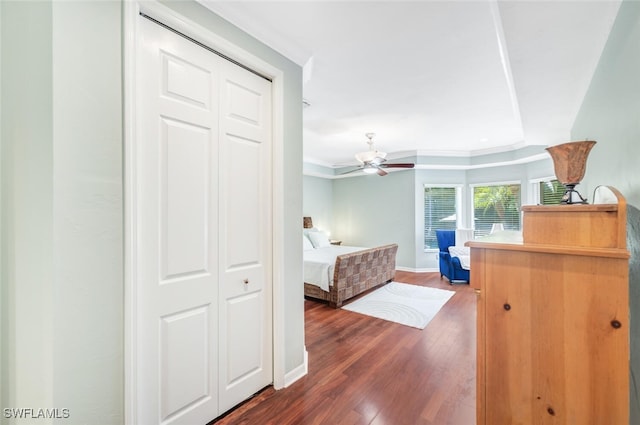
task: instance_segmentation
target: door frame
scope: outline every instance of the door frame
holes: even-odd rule
[[[284,179],[283,175],[284,161],[284,90],[283,71],[248,52],[211,31],[156,1],[139,1],[123,2],[123,55],[124,143],[123,147],[124,161],[124,368],[124,410],[125,424],[135,425],[138,407],[136,374],[137,370],[137,272],[138,260],[136,252],[139,213],[136,209],[138,184],[135,163],[137,118],[135,101],[136,87],[136,49],[139,32],[137,26],[138,16],[141,12],[248,67],[272,80],[272,275],[273,355],[273,384],[276,389],[285,387],[284,334],[285,330],[284,313]]]

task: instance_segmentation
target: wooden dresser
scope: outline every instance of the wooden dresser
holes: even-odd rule
[[[618,204],[538,206],[523,206],[523,232],[519,240],[507,231],[466,243],[471,247],[471,284],[478,294],[477,327],[477,425],[543,424],[624,425],[629,424],[629,321],[628,268],[629,254],[626,248],[626,200],[613,188]]]

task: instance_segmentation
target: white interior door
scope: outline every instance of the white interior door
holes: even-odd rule
[[[137,235],[136,240],[136,340],[135,345],[137,424],[204,424],[272,382],[271,281],[270,234],[270,83],[147,19],[139,17],[136,70],[137,149],[135,153]]]
[[[228,62],[224,62],[221,81],[220,166],[221,191],[220,202],[221,301],[220,328],[220,408],[225,411],[272,381],[272,353],[271,216],[271,85],[269,81],[239,68]]]

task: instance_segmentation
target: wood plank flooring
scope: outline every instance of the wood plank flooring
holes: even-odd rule
[[[476,294],[468,285],[451,285],[437,273],[419,273],[397,272],[395,281],[457,291],[424,330],[417,329],[339,309],[335,310],[322,303],[305,300],[305,314],[306,346],[309,357],[309,374],[283,390],[275,391],[270,387],[213,423],[217,425],[300,424],[471,425],[475,424]]]

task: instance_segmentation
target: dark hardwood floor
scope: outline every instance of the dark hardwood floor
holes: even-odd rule
[[[471,425],[475,424],[475,402],[476,294],[468,285],[450,285],[436,273],[419,273],[397,272],[396,281],[457,291],[424,330],[417,329],[339,309],[335,310],[322,303],[305,300],[306,347],[309,355],[309,374],[287,388],[277,391],[269,387],[216,422],[216,425],[237,424],[302,424]]]

